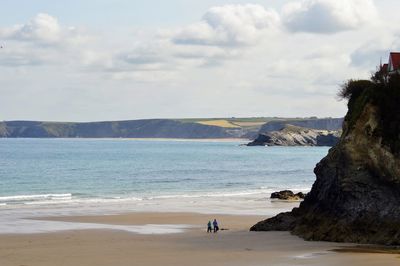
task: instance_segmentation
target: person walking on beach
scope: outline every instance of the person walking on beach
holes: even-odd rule
[[[213,223],[214,233],[218,232],[219,230],[219,228],[218,223],[216,219],[214,219]]]
[[[207,233],[211,233],[212,231],[212,225],[211,221],[208,221],[207,228]]]

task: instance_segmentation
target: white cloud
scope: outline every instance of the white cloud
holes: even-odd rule
[[[246,4],[244,5],[229,5],[213,7],[207,11],[200,22],[185,27],[179,31],[173,39],[176,44],[200,45],[221,46],[231,46],[250,45],[255,43],[267,29],[276,29],[279,25],[279,15],[273,10],[267,10],[261,5]]]
[[[389,51],[389,46],[383,45],[383,43],[378,41],[377,43],[373,43],[369,42],[363,45],[354,51],[351,55],[351,64],[354,66],[363,68],[368,67],[369,67],[372,71],[374,66],[376,66],[380,63],[379,59],[381,58],[384,64],[386,59],[382,57],[387,55]]]
[[[27,24],[23,25],[20,30],[15,33],[16,37],[20,37],[22,39],[32,39],[50,43],[59,41],[61,36],[61,28],[56,18],[51,16],[47,14],[42,13],[39,14],[32,20]]]
[[[70,64],[79,65],[89,65],[95,63],[99,63],[100,57],[102,61],[104,57],[98,50],[95,38],[88,33],[80,29],[73,27],[68,27],[60,25],[57,18],[44,13],[40,13],[26,23],[7,27],[0,28],[0,36],[4,48],[0,54],[0,65],[12,67],[27,66],[37,66],[49,64],[61,64],[66,65]]]
[[[354,0],[338,1],[309,0],[286,6],[281,14],[259,5],[227,5],[210,8],[198,23],[186,24],[175,27],[140,28],[96,31],[85,31],[81,27],[71,28],[58,22],[57,18],[47,15],[39,15],[24,24],[0,28],[0,38],[6,49],[0,49],[1,87],[0,112],[4,118],[28,118],[61,120],[80,120],[193,116],[260,116],[264,115],[307,116],[311,115],[328,116],[338,116],[344,113],[345,107],[334,99],[339,84],[348,78],[367,77],[380,58],[370,50],[397,47],[393,28],[385,30],[388,40],[376,45],[382,38],[381,25],[366,27],[366,9],[375,12],[373,5],[368,8],[369,1]],[[32,117],[27,117],[20,105],[32,110]],[[357,64],[354,51],[360,47],[360,60]],[[351,30],[340,34],[318,34]],[[321,14],[315,14],[316,7],[320,8]],[[293,34],[300,31],[312,34]],[[373,22],[377,17],[373,15],[369,17]],[[66,106],[63,111],[56,108],[60,106]],[[372,45],[363,46],[368,40]],[[13,90],[19,90],[18,96]]]
[[[400,51],[400,34],[399,30],[389,29],[384,29],[372,34],[376,36],[372,36],[351,53],[351,57],[352,61],[352,65],[361,68],[365,68],[369,67],[371,71],[380,63],[380,58],[384,64],[388,62],[389,52],[394,51]]]
[[[282,19],[284,24],[290,31],[297,32],[329,33],[333,33],[360,28],[365,25],[374,23],[377,19],[377,11],[375,6],[373,0],[301,0],[303,1],[290,3],[284,6],[282,14]]]
[[[16,25],[10,28],[7,28],[0,31],[0,36],[12,39],[30,41],[37,41],[45,43],[54,43],[59,41],[62,37],[63,31],[59,24],[57,19],[54,17],[44,13],[40,13],[35,17],[27,23],[22,25]]]
[[[0,37],[4,39],[11,40],[28,42],[40,44],[55,45],[78,45],[86,42],[91,38],[87,34],[74,27],[68,27],[60,25],[57,18],[45,13],[40,13],[26,23],[24,24],[15,25],[11,27],[0,28]]]

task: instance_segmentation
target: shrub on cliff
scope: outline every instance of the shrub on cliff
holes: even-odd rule
[[[348,100],[348,108],[349,112],[346,118],[349,122],[349,126],[353,125],[361,113],[369,99],[369,91],[375,87],[375,83],[369,80],[349,80],[341,86],[341,88],[338,93],[339,99],[344,99]]]
[[[361,95],[362,92],[375,84],[372,81],[368,80],[353,80],[351,79],[342,85],[341,88],[338,93],[338,97],[341,99],[345,99],[350,100],[356,98]]]
[[[377,134],[383,137],[384,142],[383,144],[387,145],[393,153],[400,153],[400,124],[395,121],[400,121],[400,74],[389,75],[388,79],[383,79],[381,73],[377,72],[371,77],[371,80],[350,80],[343,84],[338,93],[339,98],[348,100],[348,106],[349,112],[347,118],[350,127],[353,126],[364,109],[365,105],[370,102],[379,107],[380,116],[381,118]]]

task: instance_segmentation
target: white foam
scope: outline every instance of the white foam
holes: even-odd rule
[[[204,192],[194,192],[182,194],[161,195],[140,197],[128,196],[118,196],[105,198],[101,197],[89,198],[74,196],[70,193],[56,194],[44,194],[24,195],[2,196],[0,198],[0,207],[9,205],[18,208],[18,205],[42,205],[40,206],[69,204],[74,205],[81,204],[122,203],[126,203],[134,201],[153,201],[168,200],[196,199],[201,200],[209,198],[219,199],[220,198],[238,198],[242,197],[255,198],[260,198],[260,194],[267,198],[273,192],[280,190],[280,188],[264,187],[238,191],[226,191]],[[296,193],[299,192],[307,192],[311,188],[303,188],[296,188],[290,189]]]
[[[216,192],[187,194],[165,195],[156,196],[150,197],[146,197],[143,199],[147,200],[168,199],[172,199],[177,198],[175,199],[184,198],[212,198],[227,197],[254,196],[262,194],[267,195],[268,195],[273,192],[274,192],[279,189],[273,190],[269,189],[265,189],[259,188],[261,189],[248,190],[229,192],[221,192],[223,191]],[[303,191],[309,191],[307,190],[300,190]]]
[[[86,203],[90,204],[94,203],[123,202],[140,201],[144,199],[136,197],[124,197],[102,198],[82,198],[74,197],[69,193],[64,194],[48,194],[26,195],[6,196],[0,197],[0,206],[4,206],[8,205],[18,209],[19,205],[38,205],[45,206],[49,205],[72,204],[77,204]]]
[[[155,197],[146,199],[133,198],[111,199],[75,199],[64,201],[52,201],[54,200],[32,202],[25,204],[14,204],[0,205],[0,214],[5,210],[30,210],[39,214],[35,217],[41,216],[41,210],[56,210],[52,215],[57,216],[61,210],[66,211],[68,215],[74,215],[78,214],[86,215],[87,210],[92,213],[97,214],[132,212],[157,212],[161,211],[186,212],[236,214],[265,215],[274,215],[282,211],[287,211],[294,207],[298,206],[299,202],[291,202],[293,203],[271,201],[269,198],[269,193],[250,193],[242,192],[240,193],[233,193],[205,195],[175,195]]]
[[[0,202],[11,202],[26,201],[43,200],[56,199],[60,200],[63,199],[63,200],[72,198],[72,194],[70,193],[65,193],[63,194],[44,194],[26,195],[22,195],[4,196],[0,197]]]

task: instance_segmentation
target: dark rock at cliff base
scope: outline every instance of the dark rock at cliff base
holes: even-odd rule
[[[316,146],[326,146],[330,147],[334,146],[339,142],[340,136],[340,132],[337,131],[333,133],[323,134],[318,135],[316,139]]]
[[[250,230],[253,231],[288,231],[292,230],[295,224],[296,220],[296,216],[294,215],[290,212],[284,212],[286,213],[281,213],[276,216],[272,218],[268,219],[268,223],[262,222],[257,223],[256,225],[252,226]]]
[[[394,74],[387,83],[385,78],[374,77],[373,81],[349,81],[344,95],[349,96],[348,110],[343,127],[343,133],[339,142],[335,147],[331,148],[327,156],[320,161],[315,168],[316,180],[310,192],[300,206],[287,213],[283,213],[254,225],[250,230],[257,231],[287,230],[307,240],[368,243],[392,245],[400,245],[400,103],[400,76]]]
[[[304,199],[306,197],[307,193],[299,192],[294,195],[298,196],[300,199]]]
[[[305,194],[301,192],[295,194],[295,193],[289,190],[285,190],[281,191],[272,193],[270,198],[272,199],[289,200],[300,200],[305,198]]]

